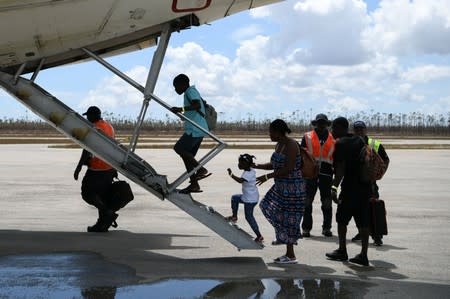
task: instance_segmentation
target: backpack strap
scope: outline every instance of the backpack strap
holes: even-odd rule
[[[203,118],[205,118],[205,114],[199,109],[201,109],[201,105],[200,108],[196,110]],[[203,105],[205,108],[206,110],[206,102],[201,96],[200,100],[201,99],[202,102],[203,100]],[[192,105],[192,101],[188,98],[187,99],[190,104],[191,105]]]

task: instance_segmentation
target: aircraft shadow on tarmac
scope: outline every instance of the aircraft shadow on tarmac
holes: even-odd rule
[[[172,241],[173,237],[182,238],[188,238],[194,236],[185,235],[138,233],[118,230],[106,233],[32,231],[8,230],[0,230],[0,256],[23,254],[43,254],[89,252],[99,254],[116,263],[129,265],[144,275],[154,277],[167,277],[171,278],[194,277],[227,278],[241,277],[247,273],[253,273],[253,276],[262,277],[279,276],[281,272],[277,270],[272,270],[267,266],[273,266],[280,268],[278,264],[266,264],[262,258],[257,256],[238,257],[240,256],[226,257],[182,258],[168,254],[157,252],[161,250],[191,250],[208,248],[197,246],[174,246]],[[318,277],[323,274],[330,274],[336,271],[332,268],[298,264],[284,267],[284,275],[295,274],[303,274],[310,277]]]
[[[49,252],[62,251],[100,251],[113,248],[119,251],[168,249],[195,249],[204,247],[192,246],[175,246],[171,244],[174,237],[200,237],[202,236],[188,235],[160,234],[140,233],[134,233],[122,230],[118,230],[107,233],[66,232],[52,231],[32,231],[10,230],[0,230],[0,254],[4,254],[27,253],[34,250],[41,252],[45,252],[47,248]]]
[[[74,261],[73,254],[78,261],[63,269],[63,273],[77,281],[76,287],[80,289],[84,298],[91,298],[92,293],[104,294],[99,298],[114,298],[116,291],[126,285],[138,285],[142,278],[149,277],[164,279],[193,279],[204,278],[220,280],[216,286],[204,291],[214,294],[226,293],[236,287],[240,290],[243,286],[225,280],[238,278],[238,282],[253,273],[253,277],[280,277],[264,281],[265,285],[277,282],[270,295],[284,299],[289,293],[298,295],[307,293],[320,299],[320,293],[326,298],[338,294],[340,298],[353,298],[356,293],[361,299],[372,285],[362,281],[377,278],[384,278],[392,280],[402,280],[408,277],[394,272],[396,265],[381,260],[371,260],[372,267],[361,267],[345,262],[349,269],[346,273],[359,281],[352,283],[352,279],[337,280],[329,276],[336,272],[333,268],[302,264],[290,265],[266,264],[261,257],[241,257],[181,258],[155,252],[153,250],[186,250],[206,248],[191,246],[172,246],[173,237],[193,237],[185,235],[134,233],[126,231],[116,231],[106,234],[90,234],[83,232],[54,232],[7,230],[0,230],[0,261],[17,266],[17,261],[23,260],[25,272],[29,275],[27,268],[33,262],[37,268],[43,267],[44,272],[50,262],[54,262],[57,267],[61,266],[60,260]],[[261,283],[255,278],[253,293],[268,295],[269,289],[261,293]],[[11,280],[5,271],[3,279],[13,286],[20,280]],[[78,271],[71,271],[72,268],[82,270],[84,279],[72,275]],[[111,277],[119,279],[105,288],[105,281],[111,282]],[[21,254],[31,256],[25,259],[16,256]],[[56,284],[60,275],[54,272]],[[293,280],[288,277],[301,277],[302,279]],[[34,255],[44,255],[35,259]],[[277,266],[278,270],[270,269]],[[44,261],[41,266],[38,261]],[[330,277],[321,280],[320,277]]]

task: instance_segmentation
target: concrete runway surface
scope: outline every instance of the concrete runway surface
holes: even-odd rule
[[[269,245],[275,232],[257,207],[255,215],[265,240],[266,248],[256,251],[240,251],[167,201],[161,201],[132,183],[135,199],[119,213],[119,227],[103,234],[86,233],[86,227],[93,224],[97,217],[96,209],[86,204],[80,197],[81,179],[74,182],[73,171],[81,153],[79,149],[51,149],[44,145],[0,145],[0,283],[0,295],[14,297],[15,291],[20,285],[5,265],[22,265],[24,285],[40,284],[26,269],[30,262],[48,264],[70,260],[69,269],[82,267],[92,272],[90,278],[74,284],[82,288],[84,283],[93,286],[109,284],[113,286],[135,284],[139,285],[170,279],[260,280],[269,278],[278,279],[327,280],[349,282],[350,297],[444,298],[450,298],[450,162],[450,150],[392,150],[388,152],[391,162],[388,172],[380,184],[380,193],[387,206],[389,235],[384,237],[383,247],[369,246],[370,267],[359,267],[355,265],[327,260],[324,254],[337,248],[337,237],[327,238],[321,236],[321,222],[320,199],[316,196],[313,211],[314,225],[311,238],[301,240],[295,249],[299,264],[282,266],[273,263],[273,259],[285,253],[285,247]],[[237,176],[241,174],[236,165],[239,154],[249,152],[257,157],[257,164],[269,161],[272,150],[225,150],[206,166],[213,175],[201,182],[203,193],[193,195],[195,199],[213,207],[224,216],[230,215],[230,196],[240,192],[240,186],[228,177],[226,170],[229,166]],[[168,175],[169,181],[173,181],[184,169],[181,159],[171,150],[138,150],[137,154],[147,160],[159,173]],[[359,244],[348,242],[349,257],[359,253]],[[239,225],[252,234],[240,208]],[[115,281],[97,274],[107,271],[123,278]],[[357,232],[353,222],[348,226],[348,240]],[[262,197],[272,183],[268,182],[259,187]],[[333,216],[333,234],[337,234]]]

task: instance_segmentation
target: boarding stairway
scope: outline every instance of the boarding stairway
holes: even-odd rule
[[[105,135],[102,131],[95,128],[90,122],[32,81],[19,76],[0,72],[0,85],[10,94],[60,132],[83,148],[104,160],[126,177],[162,200],[166,199],[212,230],[239,249],[263,249],[262,245],[253,241],[251,236],[235,224],[228,221],[212,208],[194,200],[190,194],[179,193],[176,187],[189,177],[187,173],[170,184],[166,176],[160,174],[149,164],[132,151],[115,140]],[[210,151],[200,162],[205,163],[213,157]],[[221,143],[218,150],[222,150],[226,145]]]

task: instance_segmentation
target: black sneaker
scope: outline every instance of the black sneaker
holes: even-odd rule
[[[381,238],[382,237],[376,236],[372,239],[374,240],[374,245],[378,246],[382,246],[383,244],[383,242]]]
[[[116,219],[117,219],[119,215],[118,214],[111,211],[108,211],[103,214],[101,218],[98,219],[96,224],[92,226],[88,226],[87,231],[90,232],[108,232],[108,231],[111,226],[116,227],[117,227]]]
[[[362,254],[358,254],[353,258],[349,259],[349,262],[365,266],[369,266],[369,262],[367,256],[363,256]]]
[[[302,236],[305,237],[310,237],[311,236],[309,231],[303,231]]]
[[[352,242],[356,242],[361,240],[360,234],[359,233],[355,235],[351,240]]]
[[[99,232],[101,226],[101,222],[100,218],[98,218],[96,223],[94,225],[90,226],[87,227],[87,232]]]
[[[327,257],[330,259],[340,261],[347,261],[348,259],[348,257],[347,252],[343,251],[339,249],[337,249],[332,252],[328,253],[326,253],[326,257]]]
[[[87,232],[108,232],[108,227],[107,229],[104,225],[100,224],[96,224],[92,226],[88,226],[87,228]]]
[[[323,229],[322,231],[322,235],[324,235],[326,237],[332,237],[333,235],[330,229]]]

